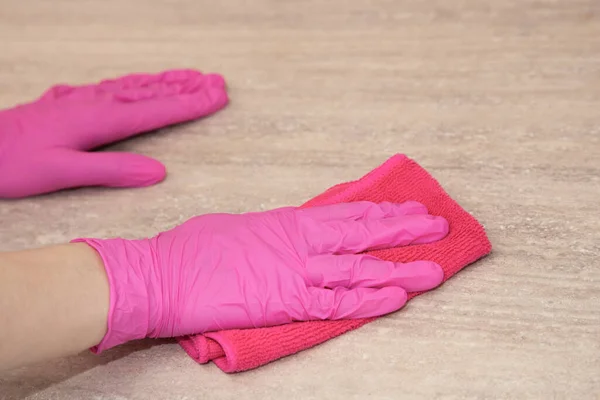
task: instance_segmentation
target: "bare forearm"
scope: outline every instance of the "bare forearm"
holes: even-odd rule
[[[54,246],[18,252],[0,253],[0,369],[9,369],[30,363],[77,353],[97,344],[106,333],[109,302],[109,286],[102,262],[96,252],[87,245],[79,243]]]

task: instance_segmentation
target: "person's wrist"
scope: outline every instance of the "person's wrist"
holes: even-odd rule
[[[151,316],[155,315],[152,293],[148,293],[148,277],[152,275],[148,271],[152,269],[152,261],[149,257],[150,240],[131,241],[122,239],[101,239],[79,238],[71,241],[73,243],[83,242],[96,251],[100,257],[106,273],[110,289],[106,333],[102,340],[95,346],[90,349],[96,354],[129,341],[145,338],[154,330],[150,320],[156,320]]]
[[[84,276],[85,281],[81,283],[82,288],[85,287],[87,299],[82,299],[81,307],[85,307],[86,319],[93,322],[87,331],[91,333],[88,344],[92,344],[99,343],[106,334],[107,330],[107,316],[108,318],[110,288],[105,268],[101,258],[95,250],[84,243],[72,243],[65,246],[54,247],[56,254],[60,249],[64,249],[65,253],[69,256],[64,258],[65,264],[73,264],[77,265],[78,273]]]

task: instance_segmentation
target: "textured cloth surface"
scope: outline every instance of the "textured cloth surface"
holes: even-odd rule
[[[444,216],[450,224],[450,234],[437,243],[372,251],[368,253],[379,258],[399,262],[422,260],[433,260],[444,268],[444,281],[463,268],[489,253],[492,248],[483,228],[478,221],[457,204],[431,175],[414,161],[403,155],[396,155],[357,181],[337,185],[302,205],[306,207],[364,200],[379,202],[385,201],[396,202],[414,200],[425,204],[431,214]],[[255,368],[275,360],[312,347],[370,322],[375,319],[300,322],[276,327],[240,330],[227,330],[180,338],[179,343],[190,356],[200,363],[212,361],[225,372],[239,372]],[[409,298],[420,294],[412,293]]]

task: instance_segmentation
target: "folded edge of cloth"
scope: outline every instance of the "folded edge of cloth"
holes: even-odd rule
[[[444,281],[468,265],[491,253],[491,244],[482,225],[452,199],[429,173],[413,160],[402,154],[397,154],[358,180],[336,185],[300,206],[307,207],[365,200],[376,202],[386,201],[399,202],[414,200],[425,204],[431,214],[444,216],[450,224],[450,233],[446,238],[436,243],[373,251],[368,253],[382,259],[400,262],[420,260],[432,260],[441,265],[444,271]],[[256,368],[276,360],[310,348],[370,322],[376,318],[353,320],[299,322],[276,327],[236,330],[227,330],[178,338],[179,343],[190,357],[202,364],[212,361],[223,371],[229,373],[240,372]],[[411,293],[408,299],[412,298],[422,293]]]

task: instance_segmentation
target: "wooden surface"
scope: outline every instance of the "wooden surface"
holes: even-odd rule
[[[416,299],[401,312],[318,347],[245,374],[228,376],[213,366],[197,366],[175,343],[126,345],[97,357],[89,353],[12,372],[0,377],[0,398],[65,399],[398,399],[403,398],[600,399],[600,26],[600,3],[596,0],[510,0],[495,2],[475,0],[257,1],[82,1],[0,0],[0,108],[31,100],[55,82],[84,83],[134,72],[151,72],[186,67],[221,73],[227,78],[232,101],[229,107],[211,118],[135,138],[116,147],[157,157],[167,165],[169,176],[165,182],[147,189],[125,190],[84,189],[0,204],[0,251],[63,242],[80,235],[135,237],[154,234],[201,212],[258,210],[299,203],[340,181],[357,178],[395,153],[406,153],[428,169],[465,208],[485,225],[494,246],[493,255],[459,274],[438,290]]]

